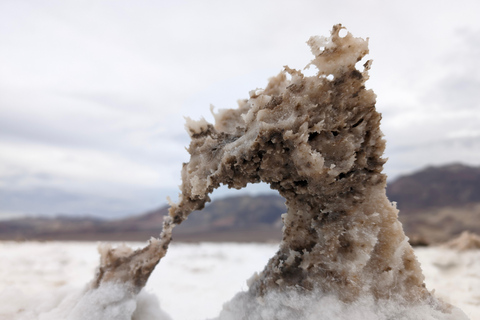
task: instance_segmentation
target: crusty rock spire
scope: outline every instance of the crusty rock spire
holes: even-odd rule
[[[386,160],[382,157],[385,145],[379,125],[382,116],[375,110],[375,93],[365,88],[371,61],[367,61],[359,71],[355,65],[368,53],[368,40],[353,37],[350,33],[343,37],[339,35],[342,25],[335,25],[329,38],[312,37],[308,42],[315,57],[309,66],[318,68],[318,74],[310,77],[304,76],[301,71],[288,68],[270,80],[265,89],[252,91],[249,99],[240,101],[237,109],[221,110],[215,117],[215,126],[204,120],[197,121],[187,120],[186,128],[192,139],[189,147],[190,161],[183,164],[181,192],[178,203],[172,204],[164,223],[164,230],[159,240],[155,239],[143,250],[122,254],[106,249],[102,255],[102,265],[94,286],[117,279],[131,283],[136,288],[141,288],[157,263],[165,254],[171,238],[173,227],[185,220],[192,211],[201,210],[210,199],[208,195],[222,184],[232,188],[241,189],[249,183],[266,182],[285,198],[288,211],[283,217],[283,238],[278,251],[259,275],[250,281],[248,294],[259,297],[274,290],[317,290],[335,294],[344,301],[353,301],[366,293],[377,299],[401,298],[410,302],[435,301],[425,287],[421,269],[397,218],[397,209],[388,200],[385,193],[386,177],[381,171]]]
[[[308,42],[315,56],[311,64],[319,70],[316,76],[306,77],[299,71],[288,68],[270,80],[264,91],[252,91],[248,100],[241,101],[237,109],[223,110],[215,116],[215,126],[204,121],[188,121],[187,128],[192,139],[188,150],[191,155],[190,162],[183,165],[180,201],[171,207],[170,215],[175,223],[180,223],[194,210],[200,210],[209,199],[208,195],[222,184],[238,189],[245,187],[248,183],[266,182],[286,199],[288,211],[284,216],[283,240],[277,253],[250,287],[251,293],[260,295],[269,290],[295,286],[307,289],[319,287],[323,290],[337,292],[346,300],[353,300],[362,292],[370,292],[379,298],[387,298],[391,295],[403,295],[410,299],[423,299],[429,295],[423,284],[423,276],[418,263],[397,219],[397,211],[385,196],[386,176],[381,172],[385,161],[382,157],[385,145],[379,126],[381,117],[375,109],[375,93],[364,88],[371,62],[364,63],[363,70],[357,70],[356,65],[368,52],[368,42],[349,34],[340,38],[341,25],[335,25],[330,38],[312,37]]]

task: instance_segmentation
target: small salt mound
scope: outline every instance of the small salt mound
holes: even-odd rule
[[[1,302],[9,301],[0,306],[0,319],[35,320],[129,320],[172,320],[165,312],[161,310],[157,297],[142,290],[138,295],[133,294],[131,288],[121,283],[108,282],[95,289],[83,290],[66,287],[56,290],[48,291],[41,295],[35,294],[29,294],[13,289],[0,293]]]
[[[413,304],[399,296],[388,299],[377,300],[371,295],[363,296],[352,303],[345,303],[333,294],[326,294],[318,290],[308,292],[295,290],[281,292],[272,291],[260,298],[245,292],[237,294],[234,299],[225,305],[220,315],[216,320],[237,320],[241,319],[258,320],[265,320],[269,319],[284,320],[298,319],[305,320],[316,320],[320,319],[327,320],[410,320],[414,319],[429,320],[450,320],[469,319],[460,309],[453,307],[448,314],[436,308],[437,303],[433,297],[430,304],[421,303]]]
[[[159,320],[170,320],[170,317],[165,314],[160,308],[158,301],[155,296],[149,294],[143,291],[139,294],[135,295],[131,287],[121,283],[111,282],[106,282],[95,289],[87,291],[83,297],[78,302],[68,316],[68,320],[84,320],[82,319],[101,320],[107,319],[116,320],[142,320],[146,319]]]
[[[468,231],[464,231],[460,236],[444,244],[443,246],[447,248],[454,249],[461,251],[469,250],[480,249],[480,236],[477,235]]]

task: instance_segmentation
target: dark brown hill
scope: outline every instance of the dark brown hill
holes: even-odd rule
[[[387,186],[387,194],[390,200],[396,202],[400,211],[399,218],[403,225],[407,235],[411,238],[413,243],[434,243],[445,242],[466,230],[480,234],[480,167],[475,167],[458,164],[445,165],[447,166],[430,167],[412,174],[400,177]]]
[[[450,165],[437,167],[429,167],[425,169],[409,175],[401,176],[387,186],[387,194],[390,200],[396,202],[399,209],[405,214],[429,208],[450,207],[463,206],[467,204],[480,203],[480,167],[472,167],[460,164],[454,164]]]

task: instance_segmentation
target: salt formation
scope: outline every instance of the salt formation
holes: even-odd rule
[[[332,305],[332,298],[340,309],[326,319],[346,319],[342,314],[351,315],[362,306],[368,305],[367,318],[374,319],[412,318],[461,319],[461,312],[434,298],[425,287],[421,269],[397,218],[397,209],[388,200],[385,193],[386,177],[382,172],[385,161],[382,157],[385,145],[379,126],[381,117],[375,109],[375,93],[365,88],[371,61],[366,61],[361,72],[355,66],[368,52],[368,41],[354,37],[349,33],[342,38],[339,34],[342,25],[335,25],[330,38],[312,37],[308,42],[315,57],[310,66],[318,68],[317,76],[307,77],[300,71],[288,68],[270,80],[265,89],[252,91],[248,100],[240,101],[237,109],[221,110],[215,117],[215,126],[204,120],[188,120],[186,127],[192,140],[188,150],[191,156],[189,163],[183,163],[180,202],[171,205],[160,239],[153,239],[146,248],[134,252],[127,249],[105,249],[102,253],[102,262],[91,290],[96,290],[111,282],[127,283],[134,294],[142,288],[156,265],[165,254],[172,235],[172,228],[186,219],[192,211],[201,210],[210,199],[209,194],[223,184],[240,190],[249,183],[266,182],[286,199],[287,213],[283,215],[283,238],[278,251],[261,273],[250,279],[248,292],[240,293],[226,307],[220,318],[231,319],[264,319],[302,317],[319,318],[310,312],[322,312],[320,306]]]
[[[464,231],[460,236],[444,244],[444,247],[461,251],[480,249],[480,238],[477,234],[466,231]]]

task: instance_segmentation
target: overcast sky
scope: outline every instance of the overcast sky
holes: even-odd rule
[[[212,103],[216,109],[236,107],[236,100],[248,97],[248,91],[266,86],[267,79],[281,71],[284,65],[303,70],[312,57],[306,42],[311,35],[328,35],[334,23],[342,23],[353,35],[370,39],[370,59],[374,60],[368,84],[377,94],[377,108],[383,114],[382,129],[387,140],[387,163],[385,170],[390,179],[428,166],[459,162],[480,166],[480,1],[474,1],[185,1],[122,0],[110,1],[43,1],[3,0],[0,4],[0,218],[20,214],[84,214],[113,217],[142,212],[164,204],[166,196],[177,199],[182,162],[188,161],[187,146],[190,140],[184,129],[184,117],[213,119],[208,108]],[[247,192],[265,191],[267,186],[256,186]],[[213,194],[218,197],[226,194],[226,188]]]

